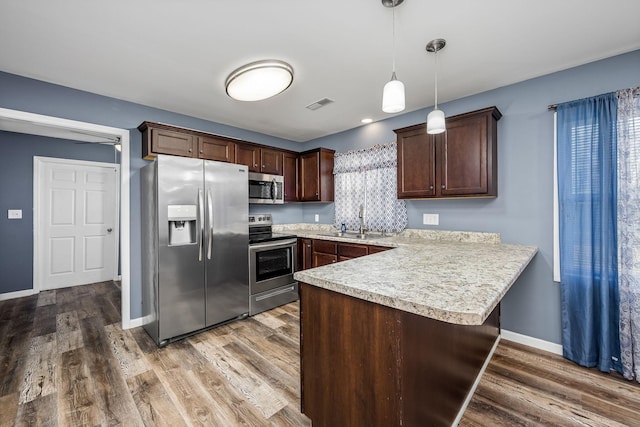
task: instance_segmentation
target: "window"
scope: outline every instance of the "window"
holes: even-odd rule
[[[405,201],[397,200],[397,153],[396,142],[388,144],[378,145],[365,149],[351,151],[344,153],[336,153],[334,166],[335,182],[335,225],[338,229],[344,222],[348,230],[358,230],[360,223],[360,210],[364,207],[365,215],[365,227],[371,231],[399,232],[406,228],[408,221],[406,205]]]

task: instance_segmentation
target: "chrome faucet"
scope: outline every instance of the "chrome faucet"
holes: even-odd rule
[[[360,205],[359,214],[359,220],[360,224],[359,229],[359,234],[363,236],[364,236],[367,230],[365,227],[365,223],[366,213],[365,208],[363,204]]]

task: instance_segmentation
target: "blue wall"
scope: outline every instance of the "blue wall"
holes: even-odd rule
[[[8,132],[0,132],[0,145],[2,152],[0,161],[0,293],[31,289],[33,281],[33,156],[51,157],[112,163],[116,162],[114,147],[98,144],[80,144],[72,141]],[[22,209],[22,220],[7,220],[7,209]]]
[[[640,50],[443,104],[439,106],[448,116],[496,105],[503,115],[498,124],[498,197],[494,199],[436,200],[408,201],[409,228],[424,228],[497,232],[501,233],[503,242],[538,246],[539,251],[533,262],[506,296],[502,305],[502,325],[504,329],[561,344],[560,296],[559,285],[552,281],[553,249],[553,113],[548,111],[548,105],[640,85]],[[382,121],[305,143],[305,150],[321,146],[342,152],[395,141],[394,129],[424,122],[430,108],[401,115]],[[303,210],[304,222],[313,222],[313,213],[324,212],[320,222],[333,223],[332,204],[327,207],[304,205]],[[436,213],[440,215],[440,226],[422,226],[422,213]]]
[[[421,224],[422,213],[440,213],[440,225],[432,228],[500,232],[504,242],[539,246],[540,252],[506,297],[502,306],[502,324],[505,329],[560,344],[560,298],[558,285],[552,282],[552,196],[553,114],[547,111],[547,105],[634,86],[640,86],[640,50],[630,53],[461,99],[440,105],[448,116],[494,105],[504,114],[499,123],[499,197],[494,199],[423,201],[408,201],[410,228],[427,228]],[[334,135],[300,144],[169,112],[0,72],[0,107],[15,109],[128,129],[132,130],[131,170],[132,174],[131,201],[131,259],[132,317],[140,316],[139,170],[146,162],[141,159],[141,137],[136,128],[143,120],[166,122],[298,151],[323,146],[342,152],[395,140],[393,129],[424,122],[428,109],[412,112]],[[252,205],[251,212],[273,212],[275,223],[298,222],[314,222],[314,214],[319,214],[321,223],[333,223],[333,204],[293,204],[268,208]],[[30,250],[21,248],[25,239],[32,240],[30,236],[16,235],[12,242],[0,242],[1,253],[17,251],[16,246],[31,258]],[[0,211],[20,206],[10,206],[4,190],[0,194]],[[30,259],[20,270],[23,278],[30,277],[31,263]],[[22,284],[9,288],[13,290],[31,288],[31,283],[23,280]],[[26,170],[11,180],[27,179],[32,170]]]

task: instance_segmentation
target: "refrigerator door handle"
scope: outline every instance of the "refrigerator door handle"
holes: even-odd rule
[[[198,243],[199,251],[198,260],[202,262],[203,251],[204,241],[203,243],[204,235],[204,207],[202,189],[198,188],[198,212],[199,228],[200,234]]]
[[[207,259],[211,260],[212,255],[213,233],[213,203],[211,194],[211,190],[207,190],[207,197],[208,219],[208,238]]]

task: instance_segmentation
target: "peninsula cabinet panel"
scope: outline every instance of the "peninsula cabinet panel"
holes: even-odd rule
[[[220,161],[232,163],[235,163],[236,159],[236,144],[232,141],[226,140],[221,138],[207,137],[198,137],[198,157],[202,159]]]
[[[301,153],[299,157],[299,164],[300,168],[299,177],[299,196],[301,201],[309,201],[330,202],[334,200],[334,179],[333,175],[334,157],[335,150],[320,148],[313,150]]]
[[[451,426],[455,419],[499,335],[499,305],[481,326],[456,325],[435,320],[317,287],[300,282],[300,323],[301,391],[302,410],[312,421],[314,427],[343,426],[358,427]]]
[[[353,427],[381,427],[400,426],[400,409],[401,401],[397,392],[396,366],[399,356],[399,349],[393,342],[393,337],[398,335],[397,324],[397,313],[392,309],[301,283],[300,291],[301,329],[301,350],[302,410],[312,421],[314,427],[348,426]]]
[[[502,115],[495,106],[484,109],[446,118],[447,132],[436,135],[427,135],[424,123],[397,130],[398,170],[398,198],[404,199],[419,198],[490,197],[497,197],[497,122]]]
[[[299,201],[298,190],[298,155],[295,153],[283,152],[283,163],[284,189],[284,202],[294,202]]]

